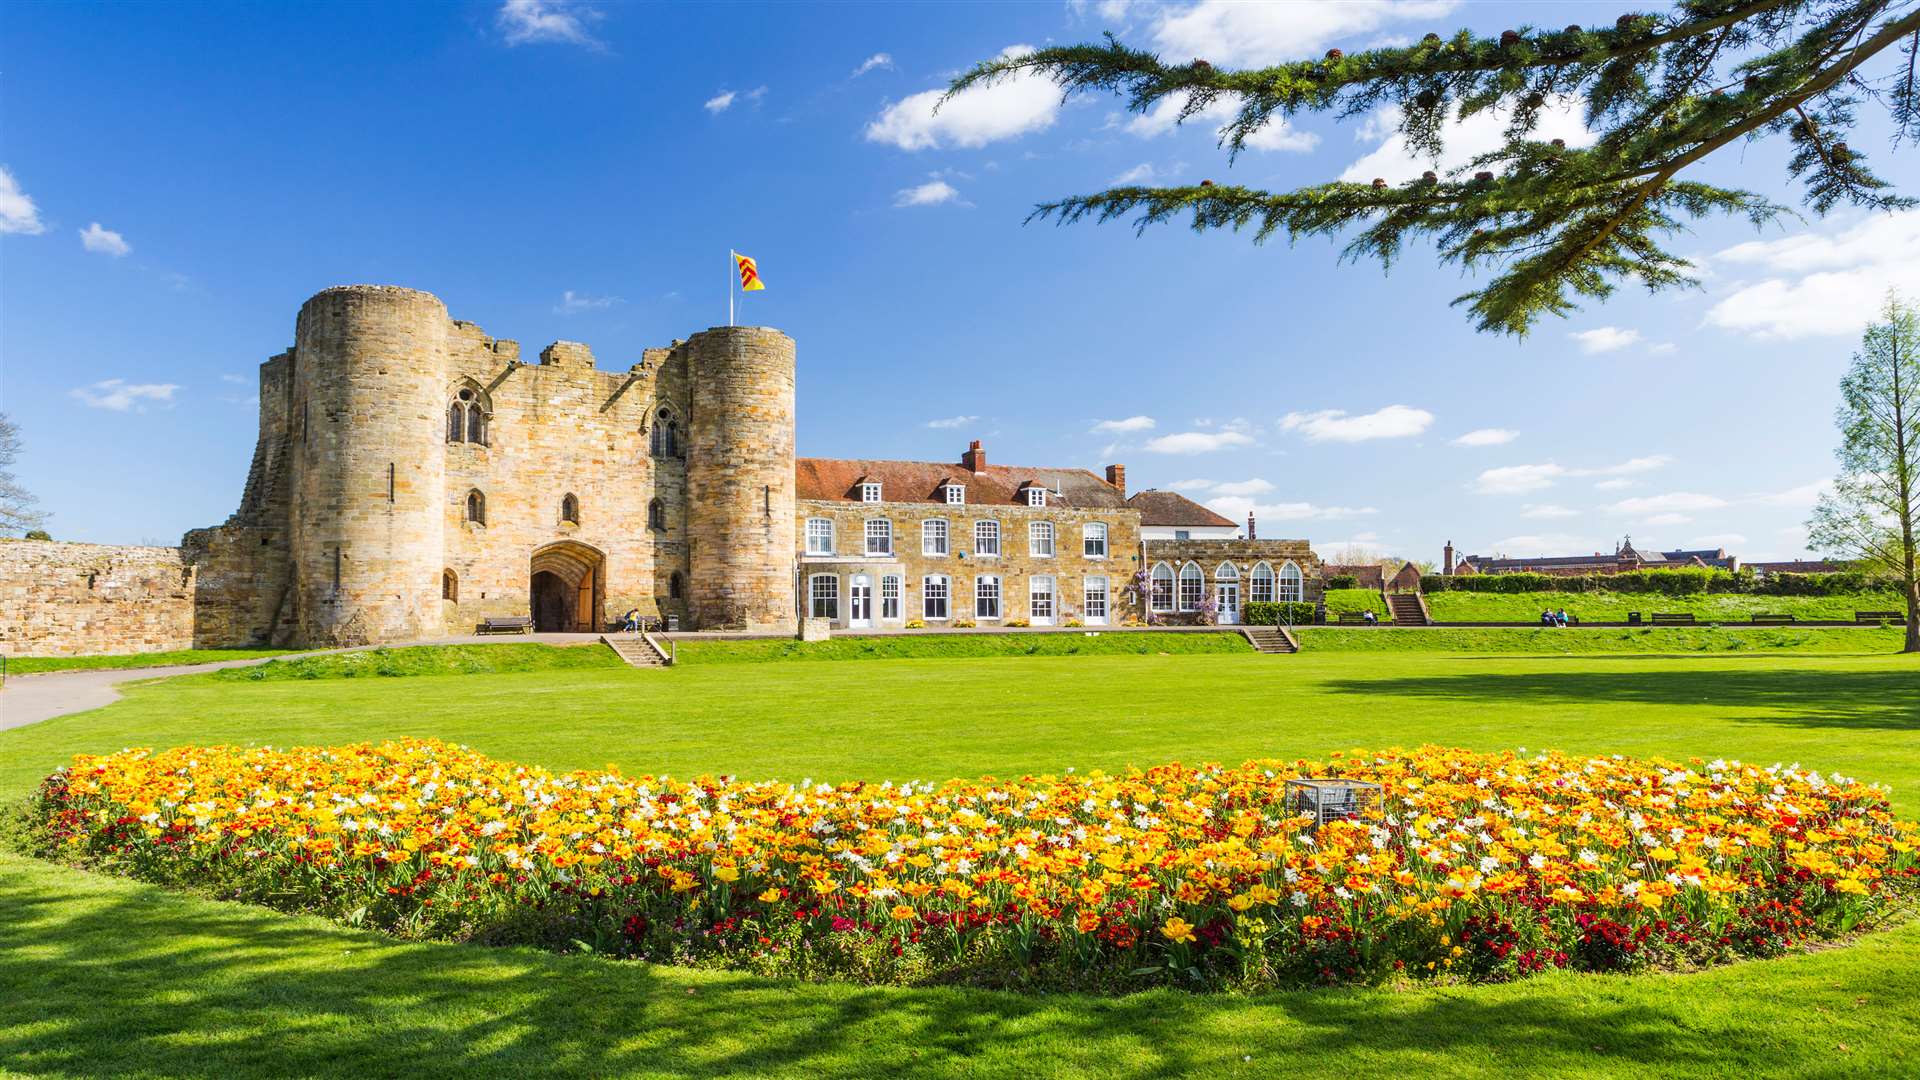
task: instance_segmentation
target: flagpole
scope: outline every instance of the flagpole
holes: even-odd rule
[[[728,289],[729,317],[728,325],[731,329],[735,324],[734,297],[734,280],[737,270],[737,257],[735,252],[730,249],[729,254],[729,285]]]

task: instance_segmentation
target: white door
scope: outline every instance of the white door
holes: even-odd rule
[[[1224,625],[1238,624],[1239,587],[1237,583],[1216,583],[1217,623]]]
[[[856,575],[851,582],[850,589],[848,627],[853,628],[870,627],[872,623],[872,588],[870,578],[865,575]]]
[[[1030,623],[1035,626],[1049,626],[1055,623],[1055,583],[1053,578],[1048,576],[1038,576],[1030,579]]]
[[[1105,625],[1108,621],[1108,579],[1102,576],[1086,578],[1084,589],[1084,620],[1087,625]]]

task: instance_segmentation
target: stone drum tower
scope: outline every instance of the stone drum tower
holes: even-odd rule
[[[304,304],[296,322],[295,367],[290,405],[292,485],[298,509],[289,522],[296,640],[316,646],[427,639],[444,633],[440,590],[444,530],[446,339],[451,322],[442,302],[429,293],[389,286],[348,286],[326,289]]]
[[[687,488],[690,612],[696,626],[791,631],[795,623],[795,342],[777,330],[759,327],[712,328],[686,341],[690,404]]]

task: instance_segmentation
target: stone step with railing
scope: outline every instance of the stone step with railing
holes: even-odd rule
[[[648,635],[641,634],[603,635],[601,639],[628,665],[638,668],[658,668],[670,665],[672,661],[670,652],[665,650]]]

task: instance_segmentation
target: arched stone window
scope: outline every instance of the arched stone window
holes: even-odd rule
[[[1174,571],[1167,563],[1159,563],[1153,568],[1150,578],[1150,589],[1149,610],[1156,612],[1173,611],[1174,601]]]
[[[458,580],[456,574],[450,569],[444,569],[442,583],[442,600],[458,601]]]
[[[1265,560],[1255,564],[1250,573],[1250,585],[1248,597],[1249,602],[1270,602],[1275,599],[1274,588],[1274,574],[1270,565]]]
[[[676,417],[670,408],[662,406],[656,415],[651,435],[651,451],[655,456],[668,457],[678,457],[681,452],[681,438],[679,425]]]
[[[649,502],[647,518],[649,528],[659,530],[666,530],[666,524],[664,504],[660,498],[654,498]]]
[[[470,491],[466,499],[466,521],[484,525],[486,521],[486,500],[484,494],[477,489]]]
[[[565,524],[579,525],[580,519],[579,501],[573,494],[569,493],[563,497],[561,508],[561,521]]]
[[[1178,587],[1178,605],[1180,611],[1193,611],[1198,609],[1205,595],[1204,574],[1197,564],[1190,561],[1180,569]]]
[[[484,392],[473,384],[457,387],[447,413],[447,441],[454,443],[464,442],[479,445],[487,445],[490,408]]]
[[[1278,599],[1283,601],[1297,602],[1303,600],[1303,574],[1299,567],[1289,559],[1281,568],[1278,575]]]

